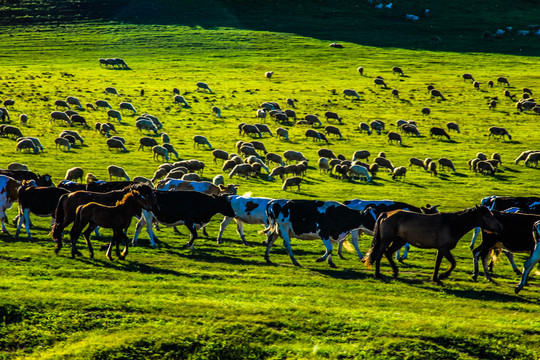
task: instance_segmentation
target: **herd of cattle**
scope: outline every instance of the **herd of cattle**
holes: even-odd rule
[[[400,261],[406,258],[409,244],[420,248],[437,248],[437,258],[433,280],[439,284],[455,268],[455,261],[450,252],[467,232],[477,228],[471,245],[475,265],[474,280],[478,275],[478,259],[482,260],[485,277],[490,280],[488,261],[492,252],[502,249],[511,261],[514,271],[519,272],[512,259],[512,252],[524,252],[532,255],[525,263],[522,279],[516,289],[516,293],[522,289],[531,270],[540,260],[540,197],[525,198],[492,196],[482,199],[481,206],[453,213],[440,213],[436,206],[417,207],[406,203],[387,200],[377,201],[353,199],[341,203],[333,201],[275,199],[234,195],[236,189],[232,188],[230,194],[210,194],[203,192],[203,187],[175,187],[168,190],[154,189],[147,184],[128,181],[106,182],[100,181],[83,184],[64,181],[55,186],[49,175],[38,175],[30,171],[0,170],[0,214],[3,232],[7,232],[5,225],[7,218],[6,211],[17,201],[19,205],[19,212],[15,220],[17,224],[16,238],[24,225],[29,239],[31,225],[30,214],[51,217],[52,237],[56,244],[55,253],[60,252],[64,230],[73,223],[70,233],[71,253],[73,257],[81,254],[76,246],[79,236],[83,232],[92,258],[93,250],[89,235],[100,227],[113,229],[113,237],[106,255],[111,260],[111,250],[116,244],[116,255],[122,259],[127,255],[128,247],[126,232],[134,215],[138,220],[132,243],[136,245],[139,234],[145,226],[153,248],[158,244],[152,227],[186,225],[192,235],[185,246],[193,249],[199,230],[204,228],[215,214],[225,215],[216,240],[221,243],[225,228],[233,219],[243,243],[247,245],[242,224],[259,224],[265,226],[266,242],[265,260],[270,264],[270,249],[277,238],[281,237],[293,264],[299,265],[293,253],[290,242],[291,238],[322,240],[327,251],[316,261],[327,261],[331,267],[336,267],[332,259],[333,244],[339,243],[338,254],[341,258],[342,243],[349,235],[359,258],[369,264],[376,264],[376,276],[380,276],[380,262],[383,255],[388,259],[397,278],[398,269],[392,259],[393,254],[405,245],[405,253],[399,256]],[[359,236],[364,233],[375,238],[366,257],[361,253],[358,243]],[[438,270],[443,256],[451,262],[451,268],[439,277]],[[474,248],[474,240],[480,230],[484,239],[480,245]],[[123,240],[126,244],[124,252],[120,253],[118,247]]]

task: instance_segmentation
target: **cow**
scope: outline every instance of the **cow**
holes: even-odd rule
[[[540,261],[540,221],[537,221],[533,226],[532,232],[534,240],[534,248],[530,257],[525,261],[523,269],[523,274],[519,284],[515,287],[515,293],[518,294],[523,288],[526,285],[528,276],[533,267]]]
[[[212,195],[225,194],[229,194],[236,195],[238,186],[239,185],[229,184],[226,186],[221,185],[217,186],[210,182],[204,181],[196,182],[198,181],[189,181],[178,179],[168,179],[168,178],[158,182],[155,189],[166,190],[171,190],[176,191],[180,190],[185,191],[193,191],[200,192]]]
[[[2,232],[8,234],[8,232],[5,226],[5,222],[7,222],[7,216],[5,212],[6,210],[10,209],[14,202],[16,202],[18,197],[17,190],[21,185],[22,183],[8,176],[0,175],[0,217]]]
[[[18,189],[19,215],[19,219],[15,237],[17,238],[24,222],[28,239],[32,239],[30,232],[30,218],[29,214],[32,213],[40,217],[45,217],[52,216],[51,227],[52,227],[54,220],[54,214],[61,196],[69,192],[68,190],[57,187],[37,187],[26,183]]]
[[[265,255],[266,262],[270,265],[269,253],[272,246],[279,235],[283,238],[284,245],[294,265],[300,266],[293,254],[290,243],[291,237],[307,240],[316,239],[321,239],[326,247],[326,253],[315,261],[319,262],[327,260],[330,267],[336,267],[332,260],[332,242],[338,242],[345,238],[350,232],[363,227],[363,223],[372,215],[363,211],[354,210],[340,203],[333,201],[301,200],[293,200],[277,199],[269,202],[266,209],[269,226],[263,231],[267,236],[267,245]]]
[[[231,205],[235,213],[234,217],[226,216],[221,223],[217,241],[218,245],[222,243],[222,235],[229,223],[233,220],[235,220],[237,227],[237,231],[241,238],[244,245],[249,246],[249,244],[246,240],[244,235],[243,224],[244,222],[248,224],[263,224],[266,228],[268,225],[266,214],[266,208],[268,203],[274,199],[268,198],[243,196],[233,195],[229,197]]]
[[[361,211],[368,210],[372,216],[366,218],[361,228],[357,230],[351,231],[351,241],[361,261],[363,259],[363,255],[360,250],[358,245],[358,241],[363,232],[364,233],[369,236],[373,236],[373,233],[376,221],[378,217],[381,213],[399,209],[406,210],[418,213],[422,213],[429,214],[438,212],[437,208],[439,205],[435,206],[431,206],[428,204],[424,207],[418,207],[407,203],[390,200],[367,200],[354,199],[344,201],[343,204],[352,209]],[[404,247],[404,253],[400,256],[399,250],[396,254],[396,259],[402,261],[407,258],[410,245],[406,244]],[[340,242],[338,249],[338,254],[342,259],[342,246],[343,242]]]
[[[134,246],[137,242],[138,236],[143,227],[147,224],[147,231],[153,248],[157,247],[156,242],[158,240],[153,232],[152,227],[154,220],[161,224],[168,226],[186,225],[191,233],[190,241],[183,246],[194,249],[194,241],[198,236],[197,229],[206,226],[215,214],[220,213],[228,217],[234,217],[235,213],[231,205],[230,199],[225,195],[208,195],[200,192],[192,191],[175,191],[153,190],[159,209],[149,212],[143,209],[142,216],[137,224],[135,234],[132,242]]]
[[[48,174],[40,175],[35,173],[31,171],[15,170],[10,170],[0,169],[0,175],[4,175],[12,178],[19,181],[28,180],[34,180],[37,186],[54,186],[51,176]]]

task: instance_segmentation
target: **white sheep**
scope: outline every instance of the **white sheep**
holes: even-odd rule
[[[286,191],[288,187],[295,186],[299,187],[298,188],[298,192],[300,189],[300,185],[302,181],[302,178],[298,177],[292,177],[285,179],[285,180],[282,187],[282,190]]]
[[[137,121],[136,122],[136,126],[139,131],[145,130],[149,131],[153,131],[156,135],[158,130],[157,128],[153,121],[149,119],[142,119]]]
[[[157,145],[152,147],[153,157],[154,160],[158,160],[158,157],[161,156],[163,160],[168,162],[169,158],[169,154],[167,149],[166,148],[162,146]]]
[[[297,163],[301,161],[308,161],[306,157],[300,152],[295,151],[291,150],[288,150],[284,152],[284,157],[287,161],[289,163],[293,161],[296,161]]]
[[[109,150],[114,149],[120,149],[125,152],[127,152],[128,151],[124,144],[121,140],[112,138],[108,138],[110,139],[107,139],[106,143],[109,149]]]
[[[57,148],[62,147],[62,146],[65,147],[66,151],[69,152],[71,148],[71,144],[68,139],[67,139],[63,137],[57,137],[54,141],[56,145]]]
[[[265,73],[265,77],[269,80],[271,80],[271,76],[272,77],[274,73],[273,71],[269,71]]]
[[[276,136],[279,138],[283,138],[283,139],[288,141],[289,139],[289,135],[288,130],[280,127],[276,129]]]
[[[21,171],[29,171],[29,169],[27,165],[15,162],[13,163],[8,164],[7,168],[8,170]]]
[[[26,114],[21,114],[19,118],[20,122],[21,125],[23,126],[27,126],[28,119],[28,115]]]
[[[101,108],[105,108],[112,109],[112,106],[105,100],[97,100],[95,103],[95,104],[98,109]]]
[[[111,118],[116,119],[120,124],[122,119],[121,116],[121,112],[116,110],[111,109],[107,111],[108,119],[109,121]]]
[[[208,84],[207,84],[203,82],[199,82],[196,84],[197,88],[196,91],[202,90],[204,92],[206,90],[208,90],[209,93],[213,93],[211,89],[209,88]]]
[[[73,167],[75,168],[68,169],[65,176],[65,180],[72,181],[79,179],[80,179],[81,184],[83,181],[84,171],[82,168],[78,167]]]
[[[121,102],[119,105],[120,110],[127,110],[132,112],[133,114],[131,115],[135,115],[137,114],[136,110],[132,104],[127,102]]]
[[[363,166],[358,165],[354,165],[349,168],[349,175],[353,180],[356,176],[360,179],[362,178],[366,178],[368,182],[371,182],[371,177],[369,173],[368,169]]]
[[[19,141],[16,146],[16,151],[28,150],[32,150],[34,153],[38,153],[39,152],[39,148],[36,146],[35,145],[33,141],[29,139],[24,139],[20,141]]]
[[[113,177],[119,178],[123,178],[127,181],[131,180],[130,179],[130,178],[126,172],[122,167],[114,165],[109,165],[107,168],[110,180],[111,182]]]
[[[197,135],[193,137],[194,143],[194,148],[195,146],[199,147],[201,145],[207,145],[211,150],[212,148],[212,147],[210,143],[205,136]]]
[[[219,174],[213,178],[213,184],[217,186],[222,185],[224,185],[224,179],[223,175]]]
[[[217,107],[217,106],[213,106],[215,107],[212,107],[212,111],[216,117],[220,118],[221,116],[221,112],[220,108]]]
[[[81,103],[78,98],[72,96],[68,96],[66,99],[66,102],[69,104],[77,106],[80,110],[81,109],[83,108]]]

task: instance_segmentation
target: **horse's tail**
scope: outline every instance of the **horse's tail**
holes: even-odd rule
[[[385,220],[388,217],[386,212],[380,214],[377,220],[374,228],[374,232],[373,239],[371,247],[364,258],[365,265],[369,267],[375,263],[379,259],[382,257],[384,251],[380,233],[381,229],[380,228],[381,221]]]
[[[51,234],[54,241],[58,243],[61,239],[63,230],[63,225],[65,214],[64,204],[69,194],[63,194],[60,198],[57,206],[55,212],[55,222],[50,234]]]

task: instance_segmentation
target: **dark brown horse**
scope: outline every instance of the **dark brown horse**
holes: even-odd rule
[[[94,202],[79,206],[76,211],[75,219],[70,233],[72,245],[72,258],[81,253],[76,249],[76,243],[84,227],[89,225],[83,234],[89,249],[90,257],[93,258],[93,249],[90,240],[90,233],[98,226],[113,229],[113,237],[111,242],[107,251],[107,258],[111,260],[111,251],[113,246],[116,245],[116,253],[117,257],[123,260],[128,252],[128,239],[124,231],[129,225],[133,216],[140,213],[142,208],[149,211],[157,207],[154,196],[143,196],[138,190],[131,190],[119,201],[113,206],[104,205]],[[126,240],[126,247],[121,255],[119,251],[119,244],[122,240]]]
[[[398,277],[398,269],[392,258],[393,253],[407,243],[420,248],[434,248],[438,250],[436,260],[435,268],[432,279],[436,284],[442,285],[441,279],[449,277],[456,264],[455,260],[450,251],[455,248],[458,241],[468,232],[476,227],[480,227],[489,231],[498,232],[502,230],[502,226],[495,218],[486,206],[479,206],[452,213],[422,214],[400,210],[383,213],[378,217],[375,227],[373,240],[371,248],[366,256],[365,264],[370,265],[375,264],[375,277],[380,278],[380,263],[384,253],[393,270],[394,279]],[[438,273],[443,256],[449,261],[451,266],[446,272],[439,276]]]

